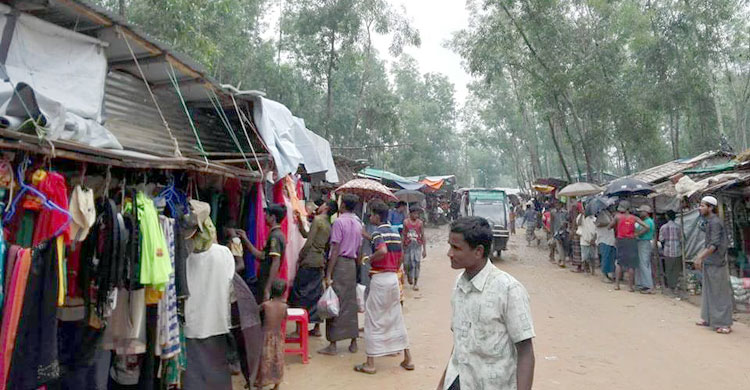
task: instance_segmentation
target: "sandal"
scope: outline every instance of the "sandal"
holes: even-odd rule
[[[365,364],[360,364],[355,366],[354,367],[354,371],[362,373],[371,375],[376,374],[377,370],[375,369],[371,369],[367,368]]]
[[[727,327],[720,327],[716,329],[716,333],[723,334],[729,334],[732,332],[731,328]]]
[[[695,324],[696,326],[707,327],[709,326],[709,323],[706,321],[700,320],[702,321],[697,321]]]
[[[408,371],[413,371],[415,368],[416,367],[412,364],[411,363],[407,364],[405,362],[401,362],[400,365],[403,368]]]

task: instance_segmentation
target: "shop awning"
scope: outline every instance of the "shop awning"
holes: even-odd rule
[[[418,190],[424,187],[424,184],[412,181],[406,178],[388,171],[371,168],[366,168],[359,172],[358,176],[382,181],[389,185],[410,190]]]

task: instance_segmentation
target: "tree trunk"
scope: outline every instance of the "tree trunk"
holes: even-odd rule
[[[358,94],[357,106],[355,112],[355,118],[353,126],[353,134],[357,134],[358,128],[362,113],[362,108],[364,96],[365,84],[366,86],[369,70],[372,43],[371,34],[371,29],[373,21],[372,20],[367,23],[366,29],[367,33],[367,42],[365,50],[364,63],[363,70],[361,76]]]
[[[564,156],[560,147],[556,134],[556,130],[553,122],[551,117],[547,118],[551,136],[554,145],[557,152],[560,163],[563,170],[568,181],[572,183],[573,182],[565,161]]]
[[[623,141],[621,140],[620,139],[621,152],[622,152],[625,165],[625,175],[630,175],[631,173],[631,168],[627,153],[627,150]]]
[[[118,0],[118,15],[124,18],[126,17],[126,1],[124,0]]]
[[[680,133],[680,119],[681,119],[679,110],[677,110],[675,114],[675,118],[674,139],[674,158],[679,160],[680,156],[680,145],[679,141]]]
[[[323,130],[323,136],[325,139],[328,133],[331,121],[333,108],[332,78],[335,54],[335,46],[336,34],[333,30],[330,34],[330,43],[328,63],[327,72],[327,91],[326,110],[325,127]]]
[[[564,114],[560,113],[563,129],[569,144],[571,145],[573,157],[577,172],[577,178],[580,178],[582,173],[580,165],[578,158],[578,149],[570,133],[568,124]],[[574,181],[570,181],[571,183]]]
[[[532,126],[528,111],[525,104],[524,100],[521,98],[517,78],[517,71],[513,70],[510,73],[513,90],[524,125],[524,129],[523,134],[530,157],[533,179],[540,177],[542,173],[539,154],[538,137],[536,137],[536,129]]]

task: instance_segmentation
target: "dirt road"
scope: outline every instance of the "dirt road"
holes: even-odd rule
[[[525,285],[530,294],[537,337],[535,341],[536,361],[535,389],[628,389],[750,389],[750,331],[746,325],[736,324],[732,335],[719,335],[693,325],[700,311],[694,305],[657,295],[651,296],[612,290],[611,285],[600,282],[598,277],[584,276],[560,269],[548,263],[542,249],[526,248],[522,230],[512,240],[498,267],[513,275]],[[447,257],[447,229],[429,231],[428,257],[423,264],[421,289],[418,293],[408,290],[404,312],[416,365],[415,372],[407,372],[399,367],[400,357],[381,358],[376,361],[378,374],[370,376],[354,372],[352,366],[365,360],[362,341],[359,354],[351,354],[341,345],[339,357],[318,356],[314,351],[324,346],[324,339],[313,339],[311,364],[301,365],[299,358],[288,358],[283,389],[402,390],[434,389],[453,347],[449,326],[451,289],[458,272],[451,269]]]

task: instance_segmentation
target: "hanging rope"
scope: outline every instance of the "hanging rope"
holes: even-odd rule
[[[233,129],[229,120],[221,107],[221,103],[218,97],[214,91],[210,88],[210,94],[208,90],[207,90],[206,94],[217,112],[225,128],[234,142],[242,157],[249,171],[253,171],[252,167],[247,158]]]
[[[206,170],[209,166],[209,162],[204,148],[200,137],[187,107],[179,86],[179,84],[176,73],[171,63],[168,60],[169,68],[167,71],[168,76],[180,100],[183,109],[188,119],[191,128],[197,141],[198,149],[206,164]]]
[[[231,94],[232,100],[234,106],[240,122],[243,132],[248,143],[251,149],[253,156],[260,171],[262,178],[264,175],[263,170],[252,143],[250,139],[244,123],[245,119],[244,114],[240,111],[235,99],[234,94]]]
[[[174,145],[174,155],[177,157],[182,157],[177,140],[174,136],[165,117],[162,112],[148,82],[136,56],[133,51],[126,34],[122,30],[118,24],[117,29],[118,33],[122,36],[125,42],[137,68],[141,77],[145,84],[148,92],[169,135]]]

